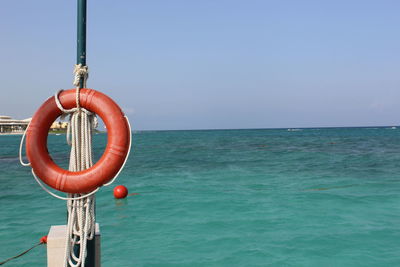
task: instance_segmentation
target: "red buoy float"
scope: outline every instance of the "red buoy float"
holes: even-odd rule
[[[46,234],[44,237],[43,235],[40,239],[40,243],[45,244],[47,244],[47,240],[48,236]]]
[[[92,191],[110,181],[119,171],[123,165],[128,154],[131,135],[128,123],[124,114],[120,108],[111,98],[100,92],[90,89],[80,89],[80,106],[99,115],[105,124],[107,129],[107,144],[104,152],[99,161],[89,168],[82,171],[73,172],[61,168],[53,161],[48,152],[47,147],[47,140],[48,132],[52,123],[63,113],[57,106],[54,96],[50,98],[37,110],[32,119],[26,134],[26,152],[32,168],[35,174],[47,185],[57,190],[68,193],[86,193]],[[61,92],[58,97],[62,106],[66,109],[70,109],[76,107],[76,89],[66,90]]]
[[[117,199],[125,198],[128,194],[128,190],[125,186],[121,185],[119,185],[115,187],[113,193],[114,193],[114,197]]]

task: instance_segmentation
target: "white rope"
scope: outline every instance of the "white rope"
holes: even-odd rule
[[[57,106],[65,113],[72,113],[69,120],[66,137],[68,142],[71,146],[69,170],[75,172],[90,168],[93,164],[92,149],[92,130],[97,123],[95,114],[80,107],[80,84],[83,80],[82,86],[86,88],[86,82],[88,78],[88,67],[78,63],[74,69],[74,86],[76,86],[76,108],[69,110],[65,110],[62,106],[58,98],[58,92],[55,97]],[[84,267],[87,254],[86,246],[88,240],[92,240],[94,236],[95,226],[95,216],[94,211],[95,197],[94,193],[100,188],[98,188],[90,193],[85,195],[79,194],[68,194],[67,206],[68,216],[66,247],[64,262],[64,267]],[[75,251],[74,247],[79,245],[79,251]]]
[[[67,206],[68,216],[66,246],[64,266],[77,267],[84,267],[87,254],[86,247],[87,241],[93,239],[95,228],[95,218],[94,209],[95,197],[93,192],[87,195],[77,194],[68,194]],[[94,119],[91,118],[95,116],[92,112],[85,112],[79,105],[79,98],[77,95],[77,107],[75,111],[71,114],[67,132],[67,139],[71,146],[69,170],[75,172],[90,168],[93,164],[92,155],[92,149],[91,145],[93,124]],[[79,245],[79,251],[75,251],[74,247]],[[69,140],[69,133],[72,138]],[[76,94],[79,95],[79,89]],[[68,112],[72,111],[62,110]]]
[[[92,121],[93,128],[97,128],[98,124],[98,120],[94,113],[86,109],[79,106],[79,108],[77,107],[69,109],[65,109],[62,105],[59,99],[59,94],[64,90],[60,89],[62,90],[57,91],[54,96],[57,107],[64,113],[61,117],[61,118],[66,116],[65,115],[71,114],[78,111],[81,111],[87,114]],[[71,122],[72,116],[70,116],[66,134],[66,138],[68,145],[72,146],[72,142],[70,138],[71,134]]]
[[[86,248],[87,240],[92,240],[95,233],[94,194],[100,187],[87,195],[81,196],[78,194],[68,194],[70,199],[67,204],[68,210],[67,240],[66,249],[66,255],[64,263],[65,267],[71,266],[72,267],[84,266],[87,253]],[[88,118],[95,115],[89,115],[83,112],[77,111],[71,117],[71,128],[72,136],[71,141],[72,145],[69,170],[73,171],[77,171],[89,168],[93,165],[91,142],[93,121]],[[128,158],[132,143],[130,120],[125,116],[129,127],[129,150],[122,166],[111,182],[104,185],[107,186],[113,183],[120,173],[124,166]],[[75,255],[74,246],[79,244],[79,254]],[[78,130],[79,126],[81,131]]]
[[[80,108],[76,107],[69,109],[65,109],[62,105],[59,99],[59,94],[64,90],[60,89],[62,90],[57,91],[54,96],[55,97],[55,101],[58,108],[65,114],[70,114],[80,110],[88,115],[92,115],[95,114],[86,109],[79,106],[79,107]]]
[[[24,132],[20,142],[19,153],[19,160],[21,164],[21,165],[25,166],[29,166],[31,165],[30,162],[26,163],[23,162],[22,155],[22,149],[26,133],[27,132],[30,125],[30,121],[28,125],[27,126],[27,127]]]

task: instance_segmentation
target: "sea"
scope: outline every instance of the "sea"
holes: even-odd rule
[[[96,196],[96,220],[100,224],[102,267],[145,266],[217,266],[400,266],[400,129],[389,127],[365,128],[252,129],[245,130],[139,131],[133,133],[133,148],[125,168],[114,184],[100,189]],[[17,155],[21,136],[0,136],[0,262],[38,244],[40,238],[47,234],[51,225],[66,224],[66,203],[49,195],[40,188],[30,173],[30,167],[21,166]],[[49,152],[56,163],[66,168],[70,151],[63,135],[49,135],[48,140]],[[41,245],[23,256],[8,262],[4,266],[46,266],[46,245]],[[96,134],[94,138],[94,152],[97,160],[103,153],[107,140],[107,134]],[[121,200],[113,199],[113,187],[120,184],[125,185],[133,195]]]

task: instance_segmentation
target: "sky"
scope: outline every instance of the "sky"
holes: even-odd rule
[[[400,0],[337,0],[333,1],[307,0],[148,0],[144,1],[124,0],[112,1],[88,0],[87,63],[90,69],[89,87],[106,93],[118,103],[129,117],[133,130],[273,128],[400,125],[400,33]],[[2,2],[0,10],[0,115],[8,115],[18,119],[30,118],[41,103],[60,89],[72,89],[73,69],[76,58],[76,0],[19,0]]]

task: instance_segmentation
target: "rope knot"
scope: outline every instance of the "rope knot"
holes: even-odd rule
[[[74,77],[73,85],[76,87],[76,100],[77,110],[79,114],[81,111],[80,105],[79,92],[81,87],[85,88],[86,87],[86,83],[89,76],[89,73],[88,66],[84,66],[81,64],[76,64],[74,67],[74,69],[73,73],[75,74]],[[81,80],[82,82],[82,87],[81,84]]]
[[[73,72],[75,76],[74,77],[73,85],[76,87],[79,87],[81,79],[83,79],[83,87],[86,87],[86,82],[89,77],[89,73],[88,66],[82,66],[82,64],[77,64],[74,66],[74,70]]]

